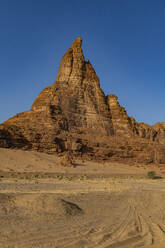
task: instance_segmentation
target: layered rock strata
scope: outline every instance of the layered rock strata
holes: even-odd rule
[[[44,89],[35,100],[32,106],[31,110],[17,115],[0,125],[0,147],[28,149],[52,153],[62,153],[66,151],[70,151],[76,156],[83,156],[89,159],[107,159],[115,161],[156,163],[165,163],[165,123],[159,123],[152,127],[143,123],[136,123],[135,119],[128,116],[124,108],[118,103],[117,96],[113,95],[106,96],[100,87],[100,83],[95,71],[90,62],[85,60],[81,47],[82,43],[82,38],[77,38],[62,58],[56,81],[54,84]]]

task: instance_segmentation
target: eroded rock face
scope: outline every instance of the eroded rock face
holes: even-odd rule
[[[165,144],[165,124],[159,124],[152,127],[142,123],[137,123],[133,118],[128,116],[124,108],[118,103],[117,96],[113,95],[106,96],[100,87],[100,83],[95,71],[90,62],[85,60],[81,46],[82,42],[82,38],[77,38],[73,43],[61,60],[60,66],[56,80],[54,84],[44,89],[35,100],[30,111],[25,112],[17,115],[0,125],[0,147],[10,147],[35,150],[53,153],[61,153],[66,151],[70,151],[76,156],[84,156],[87,158],[108,159],[120,161],[130,161],[151,163],[164,161],[162,155],[163,147],[159,153],[159,145]],[[155,150],[155,143],[157,147]]]
[[[128,137],[132,137],[135,132],[135,120],[127,115],[126,110],[122,107],[120,105],[118,101],[118,97],[116,95],[112,95],[112,94],[107,96],[107,102],[111,113],[113,126],[115,135],[130,138]]]
[[[153,126],[153,130],[154,129],[156,133],[155,140],[161,144],[164,144],[165,146],[165,123],[160,123],[160,122],[156,124]]]
[[[19,137],[23,137],[22,141],[27,149],[27,145],[23,140],[27,140],[31,145],[31,149],[49,152],[61,152],[70,149],[76,151],[83,149],[85,151],[89,136],[95,140],[95,135],[108,137],[109,135],[113,135],[113,128],[105,95],[104,94],[100,87],[99,80],[90,62],[85,61],[81,46],[82,41],[81,38],[77,38],[63,57],[60,66],[56,81],[54,84],[44,89],[35,100],[30,111],[25,112],[17,115],[5,122],[0,128],[7,131],[12,129],[14,133],[11,134],[14,140],[15,134]],[[4,142],[4,136],[1,136],[0,146],[3,146]],[[13,141],[13,146],[17,146],[15,142]],[[12,141],[8,146],[12,145]]]

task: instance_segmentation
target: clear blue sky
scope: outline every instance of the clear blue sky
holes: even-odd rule
[[[118,95],[120,104],[126,108],[128,114],[135,117],[137,121],[153,124],[158,121],[165,121],[165,0],[160,0],[60,0],[0,0],[0,48],[0,123],[17,113],[28,110],[31,106],[33,101],[43,88],[51,84],[55,81],[59,65],[61,58],[69,47],[74,39],[80,35],[83,39],[83,49],[86,59],[91,61],[100,79],[101,86],[106,94],[112,93]]]

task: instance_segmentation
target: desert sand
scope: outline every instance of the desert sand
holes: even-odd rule
[[[75,168],[60,167],[57,156],[28,151],[0,149],[0,243],[0,247],[5,248],[95,248],[132,248],[136,247],[153,248],[165,248],[165,189],[164,166],[159,167],[154,165],[130,165],[105,162],[103,163],[98,163],[90,161],[75,161]],[[153,180],[147,178],[147,171],[155,170],[161,178]]]

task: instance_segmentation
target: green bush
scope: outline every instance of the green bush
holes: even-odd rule
[[[148,178],[153,179],[156,177],[156,172],[154,171],[149,171],[147,174]]]

